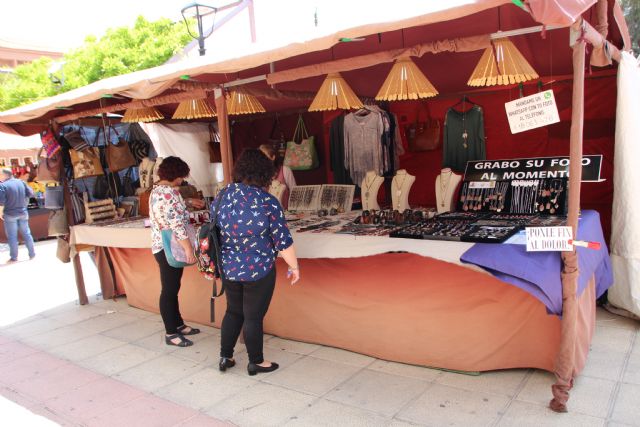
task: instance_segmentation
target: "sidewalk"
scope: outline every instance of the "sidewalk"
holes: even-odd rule
[[[244,368],[247,362],[244,348],[237,356],[238,366],[223,374],[218,371],[219,330],[201,325],[203,333],[194,337],[195,345],[184,349],[164,345],[160,316],[127,306],[126,299],[103,301],[93,297],[89,306],[79,306],[72,301],[76,296],[72,268],[53,259],[55,244],[39,243],[37,260],[0,267],[0,396],[0,419],[6,425],[47,425],[47,419],[62,425],[203,426],[233,424],[245,426],[281,425],[306,426],[324,425],[393,426],[432,425],[483,426],[640,426],[640,323],[598,310],[597,328],[587,366],[573,389],[567,414],[556,414],[547,409],[553,376],[543,371],[528,369],[508,370],[471,376],[389,362],[337,349],[270,337],[266,337],[265,358],[279,362],[282,368],[272,373],[249,377]],[[88,290],[98,292],[91,262],[82,259]],[[6,423],[8,412],[18,417],[30,417],[28,421]],[[28,271],[28,282],[18,279]]]

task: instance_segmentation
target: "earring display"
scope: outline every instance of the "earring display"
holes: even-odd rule
[[[289,211],[318,211],[319,201],[322,185],[306,185],[304,186],[295,186],[290,191],[288,203],[288,207]]]
[[[355,189],[355,185],[336,185],[332,184],[330,185],[322,185],[320,196],[320,209],[324,209],[328,211],[335,209],[339,213],[350,212],[352,207]]]

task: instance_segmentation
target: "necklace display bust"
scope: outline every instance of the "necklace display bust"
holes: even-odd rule
[[[415,176],[411,175],[404,169],[399,169],[393,179],[391,187],[392,203],[393,209],[397,210],[401,212],[410,208],[408,201],[410,189],[415,181]]]
[[[276,179],[274,179],[271,184],[269,188],[269,193],[271,194],[279,200],[281,205],[284,206],[283,201],[283,197],[287,188],[286,186]]]
[[[379,189],[384,182],[384,178],[376,174],[376,171],[367,171],[361,185],[361,192],[362,206],[363,210],[370,210],[372,209],[379,210],[380,207],[377,201],[377,197]]]
[[[457,188],[462,178],[460,175],[456,174],[449,168],[443,168],[440,174],[436,177],[435,186],[436,201],[438,213],[449,212],[455,210],[454,197]]]

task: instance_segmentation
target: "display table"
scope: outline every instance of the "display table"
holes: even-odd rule
[[[35,241],[48,238],[48,226],[49,210],[42,208],[36,208],[34,209],[29,209],[29,225],[32,236]],[[0,228],[0,243],[7,243],[7,238],[3,224]],[[19,233],[19,241],[23,244],[23,239]]]
[[[294,233],[302,275],[300,283],[290,287],[285,277],[286,269],[280,260],[278,264],[278,282],[265,323],[265,332],[281,337],[342,348],[387,360],[459,370],[478,371],[522,367],[532,367],[552,371],[560,339],[560,318],[549,314],[544,304],[534,296],[485,272],[470,268],[459,261],[459,257],[473,245],[454,242],[417,241],[379,237],[358,237],[318,233]],[[126,242],[117,240],[117,234],[129,240],[133,235],[130,229],[92,233],[85,228],[101,228],[93,226],[73,227],[74,242],[108,246],[109,241],[84,240],[92,235],[99,239],[111,235],[109,251],[113,264],[116,281],[132,306],[157,312],[160,289],[158,268],[148,248],[115,246]],[[185,319],[208,324],[211,286],[194,267],[185,269],[180,296],[181,311]],[[580,312],[578,346],[588,348],[595,323],[596,280],[592,274],[579,298]],[[225,307],[223,297],[216,300],[216,326],[219,326]],[[436,252],[431,256],[415,253],[388,253],[386,244],[408,252]],[[150,244],[149,229],[146,233],[146,247]],[[383,253],[370,253],[372,245]],[[361,257],[357,248],[368,253]]]

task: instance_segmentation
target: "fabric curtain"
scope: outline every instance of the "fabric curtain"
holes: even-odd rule
[[[159,157],[164,158],[171,156],[178,156],[190,166],[190,174],[188,181],[202,191],[205,197],[213,197],[215,185],[223,180],[222,163],[209,163],[208,143],[210,136],[207,123],[171,124],[148,123],[139,124],[149,136]]]
[[[640,181],[640,169],[637,165],[637,160],[640,156],[640,147],[637,143],[637,137],[640,133],[640,122],[637,117],[637,95],[640,91],[640,74],[639,61],[630,53],[622,52],[622,59],[619,65],[618,80],[617,115],[615,134],[614,177],[614,193],[612,217],[611,254],[615,282],[608,294],[609,302],[640,317],[640,199],[637,192],[637,186]]]

